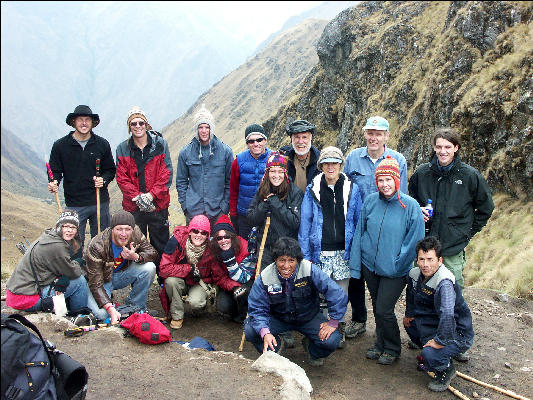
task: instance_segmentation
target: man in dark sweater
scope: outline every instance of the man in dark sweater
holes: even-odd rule
[[[88,219],[90,223],[91,238],[98,234],[96,198],[96,188],[100,188],[100,226],[102,231],[108,227],[110,221],[108,184],[114,179],[116,170],[110,146],[107,140],[93,133],[92,129],[97,126],[100,121],[98,114],[93,114],[91,109],[85,105],[80,105],[66,117],[66,123],[76,129],[54,143],[50,155],[50,166],[54,177],[48,185],[48,190],[53,193],[57,193],[59,184],[63,178],[65,202],[67,207],[76,211],[79,216],[79,234],[80,234],[82,246],[85,238],[85,227]],[[100,159],[100,175],[96,170],[96,159]]]

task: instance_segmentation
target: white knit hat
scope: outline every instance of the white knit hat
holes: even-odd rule
[[[210,129],[210,139],[214,134],[215,130],[215,126],[213,117],[211,113],[205,108],[205,104],[202,104],[202,105],[199,111],[195,114],[194,121],[194,133],[197,134],[199,125],[204,124],[204,123],[209,125]]]
[[[127,124],[128,133],[130,133],[131,132],[130,127],[130,122],[135,118],[140,118],[144,120],[146,124],[146,129],[148,130],[152,130],[152,128],[148,122],[146,115],[142,109],[138,106],[133,106],[133,108],[129,111],[128,115]]]

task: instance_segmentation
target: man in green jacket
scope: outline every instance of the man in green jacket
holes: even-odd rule
[[[453,128],[438,128],[433,135],[431,140],[435,153],[430,162],[420,166],[410,178],[408,187],[409,195],[417,200],[421,207],[428,230],[425,236],[436,236],[442,244],[442,250],[443,262],[454,275],[459,286],[464,289],[463,269],[466,263],[465,249],[471,238],[485,226],[493,211],[494,205],[490,189],[485,179],[478,170],[461,161],[458,154],[460,146],[459,136]],[[428,199],[432,199],[433,211],[433,217],[429,215],[426,207]]]

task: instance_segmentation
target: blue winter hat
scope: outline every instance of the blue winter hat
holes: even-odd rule
[[[384,118],[379,116],[369,117],[368,119],[365,126],[364,125],[363,130],[371,130],[369,129],[375,130],[388,131],[389,129],[389,125],[388,121]]]

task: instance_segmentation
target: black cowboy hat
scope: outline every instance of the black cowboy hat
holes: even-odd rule
[[[66,123],[69,125],[74,127],[73,122],[74,119],[79,116],[88,116],[92,118],[93,122],[93,128],[97,126],[99,124],[100,120],[98,114],[93,114],[92,111],[89,106],[83,105],[78,105],[75,109],[73,113],[69,113],[66,118]]]

